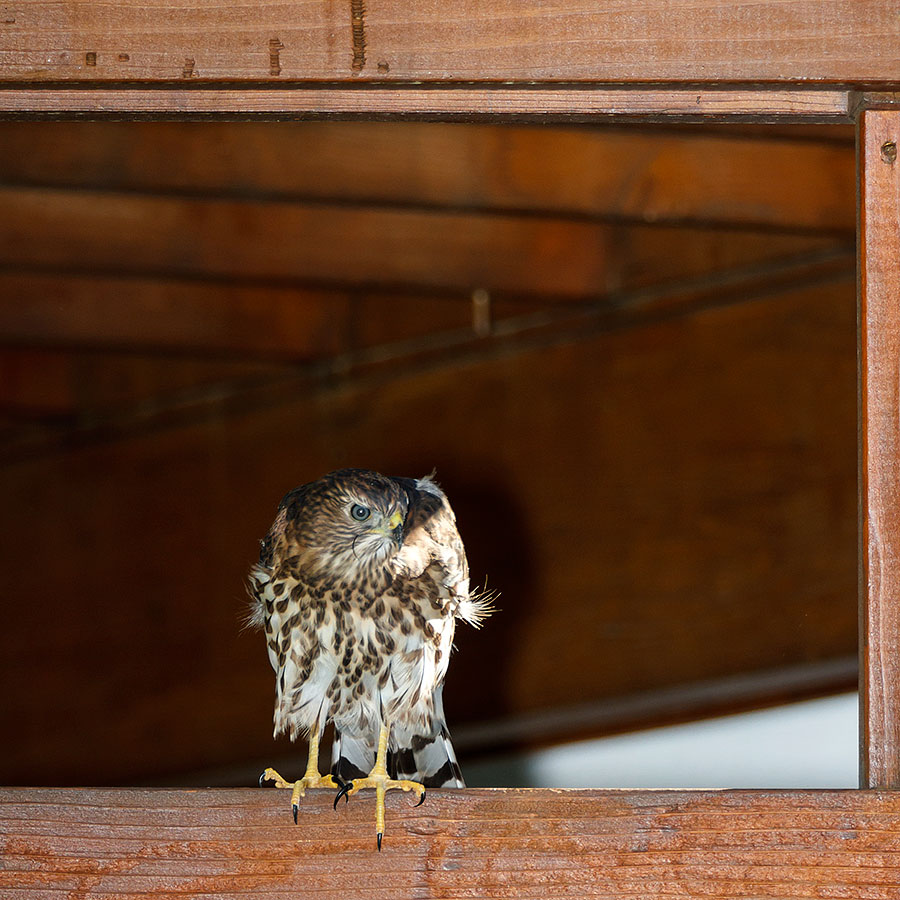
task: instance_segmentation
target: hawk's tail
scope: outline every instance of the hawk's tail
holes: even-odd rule
[[[465,785],[445,723],[436,723],[437,729],[434,733],[422,734],[398,728],[396,735],[392,735],[387,760],[388,773],[391,778],[416,781],[428,788],[454,787],[461,788]],[[376,749],[372,740],[365,737],[359,737],[336,731],[332,751],[332,774],[338,779],[345,781],[365,777],[375,763]]]
[[[398,729],[397,734],[392,738],[391,745],[396,748],[389,755],[389,770],[394,778],[420,782],[427,788],[451,787],[460,788],[465,786],[446,724],[442,721],[435,721],[432,732],[424,734]]]
[[[368,775],[374,765],[376,756],[376,747],[373,739],[369,738],[352,736],[342,732],[336,726],[332,747],[332,758],[331,773],[337,780],[347,782],[357,778],[362,778]]]
[[[465,785],[442,713],[439,695],[436,695],[436,715],[428,729],[397,726],[391,730],[387,760],[388,775],[392,778],[416,781],[428,788],[451,787],[461,788]],[[344,733],[336,728],[332,750],[332,773],[336,778],[346,781],[366,776],[374,765],[376,754],[375,735],[359,736]]]

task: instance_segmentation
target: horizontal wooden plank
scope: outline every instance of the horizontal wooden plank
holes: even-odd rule
[[[302,123],[90,123],[6,123],[0,132],[0,170],[4,184],[170,192],[251,198],[312,199],[468,210],[500,210],[659,222],[699,222],[762,227],[853,231],[855,227],[855,173],[853,134],[845,146],[826,136],[817,144],[815,128],[798,141],[785,134],[732,135],[730,130],[706,131],[494,126],[469,124],[312,122]]]
[[[113,89],[92,86],[76,89],[55,86],[45,89],[16,86],[0,87],[0,117],[149,118],[168,116],[178,119],[226,117],[237,119],[296,117],[338,117],[361,118],[420,116],[442,119],[483,117],[494,120],[515,119],[595,121],[599,119],[688,120],[822,121],[851,121],[851,94],[848,90],[802,88],[776,90],[771,88],[710,89],[532,86],[522,89],[496,86],[422,87],[417,84],[391,87],[241,88],[226,86],[212,90],[200,87],[155,89],[124,84]]]
[[[454,343],[477,337],[472,296],[462,291],[437,294],[247,285],[187,280],[0,271],[0,359],[17,349],[46,348],[177,357],[215,357],[221,360],[220,368],[247,357],[276,364],[346,357],[345,366],[363,350],[381,347],[385,353],[416,352],[418,340],[440,335]],[[501,300],[491,305],[493,322],[504,321],[546,305],[537,300]],[[781,275],[797,278],[848,266],[849,260],[839,257],[814,267],[787,265]]]
[[[597,295],[747,266],[842,250],[852,246],[852,239],[756,233],[685,227],[610,225],[564,219],[295,203],[277,203],[0,187],[0,265],[90,272],[227,279],[279,285],[301,283],[442,289],[468,292],[476,288],[570,298]]]
[[[6,6],[0,40],[0,78],[17,81],[181,81],[197,79],[265,81],[351,81],[359,79],[406,81],[686,81],[863,82],[875,85],[900,81],[896,49],[900,29],[891,0],[766,0],[749,6],[723,0],[647,0],[638,6],[611,1],[569,0],[549,6],[539,0],[503,0],[485,7],[462,0],[412,8],[398,0],[385,0],[377,4],[309,4],[257,3],[251,9],[236,0],[214,3],[173,4],[172,0],[149,0],[141,6],[97,4],[82,0],[35,0]]]
[[[240,631],[246,573],[280,497],[291,487],[341,465],[356,464],[404,475],[436,470],[458,514],[475,582],[501,591],[500,612],[478,632],[461,627],[444,697],[451,728],[580,703],[597,703],[796,664],[847,658],[856,650],[856,368],[854,280],[847,279],[615,331],[586,317],[544,341],[533,334],[366,377],[331,370],[319,378],[295,378],[277,389],[213,398],[186,421],[138,422],[96,439],[0,468],[0,568],[15,573],[40,573],[41,629],[28,617],[13,617],[0,632],[0,670],[16,677],[0,713],[0,782],[119,782],[298,751],[270,743],[273,681],[261,636]]]
[[[561,303],[559,297],[524,296],[456,290],[438,293],[262,286],[174,279],[0,271],[0,360],[16,377],[0,383],[0,405],[19,381],[28,381],[29,349],[58,350],[57,358],[34,354],[35,383],[46,382],[49,371],[60,372],[69,364],[81,372],[78,380],[101,376],[106,355],[91,364],[89,351],[163,357],[216,357],[224,373],[231,361],[252,359],[272,365],[330,359],[343,370],[452,350],[465,345],[500,343],[520,333],[577,327],[580,321],[611,328],[703,307],[730,303],[809,283],[827,284],[853,273],[853,252],[845,250],[682,279],[573,304]],[[82,398],[91,393],[89,384],[76,390]],[[235,375],[250,371],[235,365]]]
[[[277,897],[314,892],[317,897],[488,897],[497,898],[674,896],[715,900],[845,897],[894,900],[897,890],[897,831],[900,826],[900,799],[893,792],[845,791],[563,791],[515,789],[430,791],[423,806],[414,810],[405,796],[388,795],[387,827],[382,853],[374,851],[373,804],[361,795],[333,811],[330,796],[312,792],[301,801],[298,825],[292,824],[285,792],[258,789],[184,791],[4,789],[0,794],[0,831],[5,845],[0,887],[23,899],[92,893],[106,897],[177,896]]]

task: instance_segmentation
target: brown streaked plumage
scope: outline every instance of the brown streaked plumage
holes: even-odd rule
[[[306,775],[293,785],[269,768],[262,777],[292,789],[295,821],[298,799],[308,787],[340,787],[338,798],[367,786],[377,788],[376,829],[381,847],[384,790],[396,787],[424,796],[425,786],[464,786],[444,720],[441,695],[457,617],[477,626],[490,611],[487,600],[470,597],[466,556],[447,497],[431,479],[390,478],[368,470],[343,469],[291,491],[282,501],[249,580],[254,605],[253,621],[265,629],[270,660],[276,673],[275,732],[309,737],[310,752]],[[336,726],[331,777],[318,774],[318,740],[328,721]]]

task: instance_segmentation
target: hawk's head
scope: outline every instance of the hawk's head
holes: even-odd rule
[[[285,527],[295,540],[320,567],[343,571],[367,567],[385,561],[399,550],[403,540],[409,501],[406,491],[398,481],[368,470],[343,468],[290,492],[283,500],[280,508],[285,514]]]

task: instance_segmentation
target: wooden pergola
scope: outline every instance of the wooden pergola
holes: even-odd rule
[[[823,0],[590,2],[581,0],[416,5],[387,0],[341,4],[198,2],[186,5],[154,0],[138,5],[12,0],[0,5],[0,116],[9,119],[268,119],[329,118],[530,121],[858,123],[858,156],[861,730],[859,791],[618,791],[476,790],[431,793],[424,807],[407,810],[406,798],[390,797],[384,853],[373,853],[369,805],[357,802],[333,814],[329,797],[307,797],[300,830],[293,826],[279,796],[257,790],[7,789],[0,791],[0,895],[12,897],[93,896],[280,896],[308,891],[322,896],[461,897],[626,896],[895,898],[900,888],[900,704],[900,163],[900,3]]]

